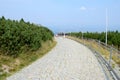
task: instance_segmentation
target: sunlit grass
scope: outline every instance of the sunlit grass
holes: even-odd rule
[[[103,46],[98,44],[96,41],[92,40],[87,40],[83,39],[85,40],[77,38],[68,36],[68,38],[69,38],[76,41],[91,47],[97,51],[100,52],[103,57],[107,60],[109,60],[110,52],[110,48],[109,50]],[[112,59],[115,63],[120,66],[120,56],[119,58],[120,55],[120,54],[119,54],[115,51],[112,51]],[[115,64],[112,64],[113,68],[115,65]]]

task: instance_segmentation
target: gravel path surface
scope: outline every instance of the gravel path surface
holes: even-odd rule
[[[50,52],[40,59],[39,59],[35,62],[28,66],[23,69],[15,74],[7,78],[7,80],[105,80],[105,77],[103,72],[98,63],[96,58],[92,52],[89,49],[82,45],[72,40],[60,37],[57,37],[56,39],[58,43],[57,43],[56,47],[51,50]]]

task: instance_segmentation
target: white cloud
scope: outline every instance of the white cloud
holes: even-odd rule
[[[80,10],[86,10],[88,9],[84,6],[82,6],[81,5]]]

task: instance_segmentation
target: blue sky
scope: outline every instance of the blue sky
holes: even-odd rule
[[[119,30],[120,32],[120,0],[0,0],[0,16],[4,16],[7,18],[18,20],[20,20],[22,17],[25,21],[29,21],[37,24],[41,24],[51,29],[55,32],[64,31],[62,32],[80,31],[99,31],[97,32],[105,31],[105,25],[106,7],[108,10],[108,17],[109,23],[108,30]]]

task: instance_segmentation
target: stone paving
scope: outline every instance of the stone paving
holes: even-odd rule
[[[96,58],[92,52],[89,49],[82,45],[72,40],[65,38],[61,37],[57,37],[56,39],[57,43],[56,47],[53,48],[50,52],[40,59],[37,60],[37,61],[26,67],[20,71],[11,76],[6,79],[9,80],[106,80],[103,72]]]

